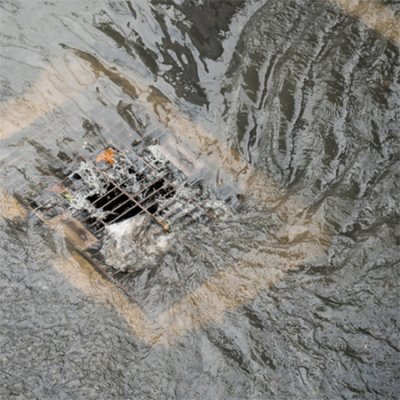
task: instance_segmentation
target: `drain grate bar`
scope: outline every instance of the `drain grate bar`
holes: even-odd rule
[[[137,196],[145,192],[153,186],[162,181],[164,181],[164,179],[168,177],[169,173],[167,173],[169,172],[165,173],[161,176],[156,179],[150,183],[145,187],[138,192],[134,193],[134,196]]]
[[[118,214],[118,210],[130,202],[132,200],[129,198],[127,199],[121,203],[118,204],[116,208],[112,211],[110,211],[110,214]],[[152,197],[159,191],[165,188],[163,187],[161,187],[161,188],[153,192],[147,197],[140,202],[144,205],[146,201]],[[118,217],[108,221],[110,223],[114,222],[120,217],[123,215],[125,215],[125,213],[123,214],[118,215]],[[135,205],[134,207],[127,210],[125,211],[127,212],[131,211],[137,206]],[[118,198],[124,195],[124,193],[120,193],[122,194],[118,195]],[[114,198],[111,202],[115,200]]]
[[[152,172],[159,172],[159,169],[155,167],[150,163],[146,161],[144,157],[137,157],[137,160],[143,162],[143,164],[149,169],[154,171]],[[135,168],[137,167],[133,161],[128,157],[124,157],[124,159],[129,161],[129,164]]]
[[[161,216],[163,212],[169,208],[174,201],[174,199],[171,199],[170,201],[165,204],[160,208],[157,210],[156,214],[160,216]]]
[[[89,224],[85,224],[89,227],[93,227],[97,224],[100,223],[104,226],[106,226],[106,222],[101,218],[98,218],[96,219],[92,222]],[[95,218],[92,216],[90,216],[90,218]]]
[[[102,207],[100,208],[104,209],[117,200],[121,197],[126,195],[124,193],[120,191],[118,195],[114,197],[113,197],[104,204],[100,206]],[[114,187],[92,203],[94,206],[113,192],[118,191],[117,187],[114,186]],[[137,192],[136,192],[132,195],[136,197],[138,196],[147,190],[150,187],[146,187]],[[117,207],[113,210],[116,210],[130,201],[130,197],[121,203],[118,203]],[[82,221],[85,221],[93,217],[89,215]],[[159,179],[153,182],[153,185],[159,182],[162,178]],[[110,211],[111,214],[114,211]]]
[[[154,213],[153,213],[149,210],[157,205],[157,199],[150,204],[145,207],[140,207],[142,210],[153,216],[156,220],[157,222],[157,218]],[[136,205],[131,208],[110,221],[108,222],[111,223],[115,222],[119,219],[132,210],[137,207]],[[149,196],[145,199],[143,200],[143,204],[150,199],[159,191],[162,189],[165,189],[165,187],[162,187],[155,192],[154,192]],[[173,187],[168,193],[167,191],[167,195],[173,193],[175,189]],[[164,221],[161,223],[165,223],[167,222],[163,219],[160,221]],[[163,228],[165,227],[162,224]]]
[[[164,178],[165,178],[170,174],[167,172],[162,176],[158,178],[147,186],[140,190],[140,191],[133,193],[134,196],[138,196],[152,185],[153,185],[157,183]],[[92,203],[94,206],[98,203],[105,197],[111,194],[112,192],[116,190],[116,187],[113,187],[113,188],[104,193],[104,194],[94,201]],[[146,180],[146,178],[144,174],[142,178],[136,181],[136,183],[138,186]],[[123,180],[120,184],[120,186],[122,186],[128,182],[133,178],[131,177],[126,178],[128,179]],[[113,184],[113,180],[109,179],[107,175],[109,183]],[[110,204],[108,203],[105,204],[101,206],[103,208]],[[137,167],[132,163],[131,162],[132,166]],[[116,199],[116,197],[115,196],[112,200]],[[119,196],[123,194],[121,192]]]
[[[104,193],[104,194],[94,201],[92,203],[93,206],[95,206],[102,200],[116,190],[116,189],[114,186],[113,188]],[[114,197],[110,202],[103,205],[102,204],[102,208],[106,207],[107,205],[117,198],[118,197]],[[122,185],[129,181],[132,178],[128,178],[122,182],[121,181],[121,185]],[[122,195],[122,193],[121,192],[118,196]]]
[[[144,202],[148,201],[150,199],[160,192],[169,188],[170,188],[170,191],[167,193],[173,193],[175,189],[175,187],[173,186],[169,186],[169,187],[166,185],[164,185],[149,194],[143,201]],[[168,194],[164,194],[164,196],[162,197],[164,197]]]
[[[109,183],[113,184],[139,208],[147,214],[158,224],[165,230],[167,231],[169,230],[169,226],[166,221],[162,220],[163,219],[158,218],[146,208],[139,202],[128,192],[118,184],[114,181],[110,179],[106,173],[100,169],[95,165],[94,164],[94,169],[98,171],[98,173],[104,177]],[[123,214],[123,215],[127,214],[127,210]],[[120,218],[122,217],[122,214],[117,217]],[[135,207],[132,207],[131,210],[132,211]]]
[[[32,212],[44,221],[48,221],[50,225],[61,224],[72,226],[79,238],[79,243],[89,247],[95,238],[100,243],[106,243],[109,236],[105,236],[106,228],[112,224],[124,221],[139,215],[148,217],[137,222],[148,224],[153,221],[167,233],[170,229],[170,224],[182,226],[187,222],[203,222],[202,216],[208,217],[208,206],[202,202],[210,196],[200,183],[189,182],[187,176],[173,164],[164,158],[159,147],[150,146],[138,152],[125,152],[112,147],[106,148],[93,160],[87,160],[81,156],[75,158],[74,162],[65,166],[62,176],[56,181],[27,182],[19,196]],[[89,239],[85,240],[81,239],[86,235]]]

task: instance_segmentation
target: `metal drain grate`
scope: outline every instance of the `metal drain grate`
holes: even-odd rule
[[[51,224],[62,222],[83,239],[82,248],[90,247],[94,241],[102,238],[106,227],[144,213],[165,232],[169,231],[172,225],[186,219],[196,220],[212,215],[212,211],[201,202],[208,196],[199,185],[190,185],[182,172],[162,157],[159,147],[155,145],[147,148],[140,153],[124,152],[113,147],[106,148],[93,160],[86,160],[80,157],[72,163],[64,173],[64,177],[59,181],[50,185],[42,190],[29,191],[19,194],[19,199],[38,215],[43,220]]]
[[[74,203],[74,194],[70,195],[73,208],[81,210],[83,214],[77,217],[91,229],[98,236],[107,225],[125,220],[141,213],[149,215],[151,219],[162,227],[166,231],[170,230],[168,222],[161,216],[162,212],[160,204],[173,197],[176,192],[175,187],[176,183],[172,170],[167,164],[155,159],[150,152],[142,157],[138,156],[134,158],[113,149],[104,150],[112,153],[112,165],[103,164],[102,168],[92,162],[90,163],[82,161],[77,171],[69,177],[69,182],[67,196],[71,192],[79,195],[78,201]],[[89,205],[79,204],[80,196],[84,196]],[[97,185],[92,184],[97,181]]]
[[[44,223],[60,232],[74,248],[80,250],[83,255],[89,259],[97,270],[134,300],[134,289],[131,278],[137,270],[158,265],[158,256],[167,253],[180,233],[184,232],[185,225],[195,223],[206,223],[211,220],[225,218],[229,213],[230,207],[222,201],[218,200],[200,184],[189,182],[183,172],[165,158],[159,146],[153,145],[136,152],[125,152],[113,147],[106,148],[96,156],[85,158],[76,154],[74,159],[64,154],[58,154],[58,160],[48,157],[40,164],[40,182],[28,179],[24,171],[20,171],[24,182],[23,186],[14,193],[19,201],[32,211]]]

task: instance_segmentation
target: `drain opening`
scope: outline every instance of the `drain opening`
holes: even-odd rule
[[[94,208],[105,215],[101,217],[95,217],[86,209],[87,215],[82,221],[87,223],[89,227],[94,226],[99,232],[99,225],[105,226],[114,223],[120,222],[130,218],[142,212],[145,212],[153,216],[156,221],[162,225],[154,216],[159,207],[158,201],[162,198],[171,198],[175,193],[175,189],[167,180],[167,174],[157,177],[152,182],[147,182],[143,175],[135,175],[137,184],[144,182],[145,186],[136,191],[130,191],[128,183],[129,178],[119,183],[112,179],[106,174],[103,175],[107,182],[104,188],[105,193],[95,193],[87,196],[86,199]],[[77,172],[74,177],[81,181],[82,178]],[[131,169],[127,171],[131,174],[135,172]]]
[[[19,197],[36,212],[40,212],[42,219],[51,219],[61,214],[76,219],[92,234],[98,239],[102,239],[106,227],[124,221],[141,214],[148,216],[150,220],[158,225],[165,231],[169,231],[171,224],[175,224],[184,219],[198,220],[210,214],[201,202],[207,198],[208,194],[199,186],[190,185],[182,172],[162,157],[159,146],[151,146],[140,153],[133,152],[129,153],[110,147],[104,150],[93,160],[86,160],[81,157],[66,171],[64,176],[60,181],[35,195],[25,193]]]

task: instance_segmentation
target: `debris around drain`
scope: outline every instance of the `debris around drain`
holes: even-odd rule
[[[79,223],[97,239],[101,239],[106,227],[131,218],[137,215],[147,215],[150,222],[156,223],[166,233],[184,221],[197,221],[214,219],[216,214],[207,203],[210,196],[200,185],[190,185],[183,173],[163,158],[161,148],[157,145],[148,146],[142,153],[130,152],[124,152],[110,146],[99,153],[94,161],[81,158],[75,166],[69,168],[64,179],[56,185],[52,184],[43,194],[28,200],[29,205],[36,210],[40,210],[44,218],[51,219],[59,215],[68,215]]]
[[[59,215],[50,219],[46,222],[49,226],[55,229],[64,236],[68,238],[71,243],[81,250],[86,250],[94,246],[97,242],[96,237],[89,232],[82,224],[82,223],[68,215]]]
[[[230,214],[230,206],[217,199],[201,185],[190,183],[182,171],[165,159],[159,145],[151,145],[141,151],[125,152],[110,146],[100,152],[93,160],[80,157],[66,165],[65,172],[59,181],[44,185],[38,185],[41,189],[30,190],[18,196],[24,204],[28,205],[42,221],[62,234],[76,248],[87,253],[91,252],[90,256],[99,262],[101,270],[114,282],[123,288],[127,283],[126,277],[138,268],[154,265],[160,257],[168,252],[186,226],[195,223],[203,224],[212,221],[224,219]]]
[[[116,152],[115,151],[113,148],[107,148],[101,152],[96,158],[96,162],[100,162],[103,161],[107,163],[112,166],[114,165],[115,161]]]

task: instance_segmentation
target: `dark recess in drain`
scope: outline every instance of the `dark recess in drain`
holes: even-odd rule
[[[156,223],[166,232],[170,232],[170,227],[178,224],[205,221],[213,217],[209,207],[210,193],[204,189],[200,182],[190,183],[184,173],[163,157],[160,146],[152,145],[137,152],[124,152],[113,147],[106,148],[93,160],[84,158],[78,155],[73,161],[67,163],[62,171],[62,176],[58,181],[46,184],[30,185],[17,196],[45,222],[54,219],[56,224],[61,221],[74,220],[98,240],[102,240],[107,226],[127,220],[138,215],[148,215],[148,223]]]
[[[109,224],[123,221],[136,215],[143,211],[143,207],[153,214],[158,210],[158,203],[154,200],[151,204],[151,201],[156,194],[165,198],[169,198],[173,196],[175,191],[171,186],[169,190],[164,179],[160,179],[153,183],[152,183],[143,190],[138,193],[144,199],[140,199],[138,195],[134,196],[136,203],[124,192],[127,188],[123,187],[124,191],[123,191],[111,181],[106,188],[106,195],[101,196],[97,194],[87,197],[87,199],[95,208],[110,212],[103,220],[105,223]],[[142,204],[142,207],[141,207],[137,204]]]

